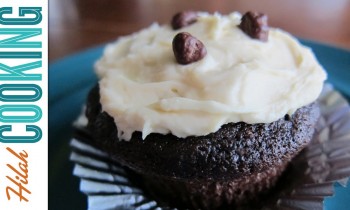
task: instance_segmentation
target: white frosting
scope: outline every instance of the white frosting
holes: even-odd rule
[[[107,46],[103,56],[96,64],[96,71],[100,79],[100,88],[101,102],[103,110],[113,117],[119,131],[119,138],[129,140],[133,131],[142,131],[144,139],[149,133],[171,133],[179,137],[205,135],[216,131],[223,125],[230,122],[263,123],[269,123],[277,120],[287,114],[292,114],[295,110],[316,100],[321,91],[326,74],[309,48],[300,45],[298,41],[286,32],[270,27],[268,42],[263,42],[250,38],[236,26],[240,23],[241,14],[235,12],[225,17],[218,14],[210,15],[206,13],[201,13],[197,23],[174,31],[169,25],[161,26],[155,24],[137,33],[119,39],[114,43]],[[186,65],[181,65],[176,62],[172,49],[172,41],[175,35],[181,31],[188,32],[203,42],[207,50],[207,54],[202,60]]]

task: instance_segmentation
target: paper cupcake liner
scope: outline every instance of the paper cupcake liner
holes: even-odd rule
[[[325,197],[332,196],[334,192],[333,186],[336,181],[345,187],[350,175],[350,107],[344,98],[329,85],[325,85],[324,89],[319,99],[319,103],[321,108],[321,117],[317,125],[315,134],[311,143],[291,162],[289,167],[276,185],[270,196],[263,205],[263,209],[323,209],[323,202]],[[143,190],[130,180],[130,174],[127,169],[123,167],[115,161],[109,158],[108,154],[91,145],[91,141],[88,131],[84,130],[84,125],[87,119],[81,118],[75,126],[77,131],[75,137],[71,142],[72,152],[70,158],[75,164],[73,174],[80,178],[80,191],[87,195],[88,201],[88,209],[93,210],[111,209],[109,210],[124,209],[165,210],[174,208],[160,207],[156,201],[146,195]]]

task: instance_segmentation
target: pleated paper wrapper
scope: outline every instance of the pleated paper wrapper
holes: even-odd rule
[[[292,160],[288,169],[288,176],[281,177],[280,181],[278,181],[270,200],[261,209],[303,209],[307,210],[314,209],[323,209],[323,202],[325,198],[333,195],[334,191],[333,187],[336,182],[345,187],[350,176],[350,108],[347,102],[338,92],[333,89],[331,85],[325,85],[324,89],[318,101],[321,108],[321,117],[318,122],[313,140],[297,157]],[[80,191],[87,196],[89,210],[115,210],[120,209],[156,210],[174,209],[169,207],[159,206],[157,202],[145,194],[142,189],[130,181],[128,170],[113,160],[109,158],[108,154],[89,144],[89,135],[85,132],[83,128],[86,123],[86,118],[81,117],[75,124],[76,131],[77,135],[71,140],[71,146],[72,150],[70,160],[75,163],[73,173],[76,176],[80,178]]]

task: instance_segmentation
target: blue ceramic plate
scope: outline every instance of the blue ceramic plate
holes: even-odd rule
[[[69,143],[72,129],[71,124],[79,114],[83,103],[89,90],[97,81],[93,69],[94,62],[102,55],[103,46],[98,46],[62,59],[53,63],[49,67],[49,209],[54,210],[74,210],[86,209],[86,199],[84,195],[79,192],[79,179],[72,176],[72,170],[73,164],[68,160],[70,152]],[[309,41],[301,40],[302,43],[312,48],[321,64],[324,66],[328,73],[328,81],[349,100],[350,98],[350,51],[344,50]],[[325,209],[330,210],[336,210],[347,209],[350,205],[350,183],[346,189],[336,185],[335,196],[325,200]]]

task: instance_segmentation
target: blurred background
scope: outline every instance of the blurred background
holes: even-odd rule
[[[284,0],[282,1],[272,0],[190,0],[103,0],[49,0],[49,56],[50,62],[64,56],[96,45],[114,40],[119,36],[128,34],[136,31],[149,25],[153,22],[158,22],[164,24],[168,23],[176,12],[186,10],[199,10],[211,12],[218,11],[225,14],[235,11],[239,11],[243,13],[249,10],[256,10],[267,14],[269,18],[269,24],[274,27],[279,27],[299,37],[313,40],[333,45],[344,48],[350,49],[350,0]]]
[[[115,40],[119,36],[129,34],[148,26],[155,21],[164,24],[168,24],[175,13],[185,10],[196,10],[212,12],[216,11],[226,14],[236,11],[243,13],[249,10],[262,12],[268,15],[270,26],[282,28],[298,37],[350,50],[350,0],[285,0],[281,1],[271,0],[154,0],[49,0],[49,62],[53,63],[68,55]],[[72,122],[78,114],[87,92],[96,81],[92,69],[94,59],[103,51],[100,49],[89,54],[93,59],[76,62],[77,57],[65,60],[65,65],[57,61],[54,69],[50,65],[49,76],[49,180],[49,209],[66,210],[71,209],[75,210],[86,209],[86,197],[79,192],[79,185],[78,178],[72,176],[73,165],[69,160],[69,140],[72,134]],[[75,72],[85,68],[89,70],[82,75]],[[73,67],[65,69],[69,62],[75,62]],[[327,53],[324,57],[329,57]]]

